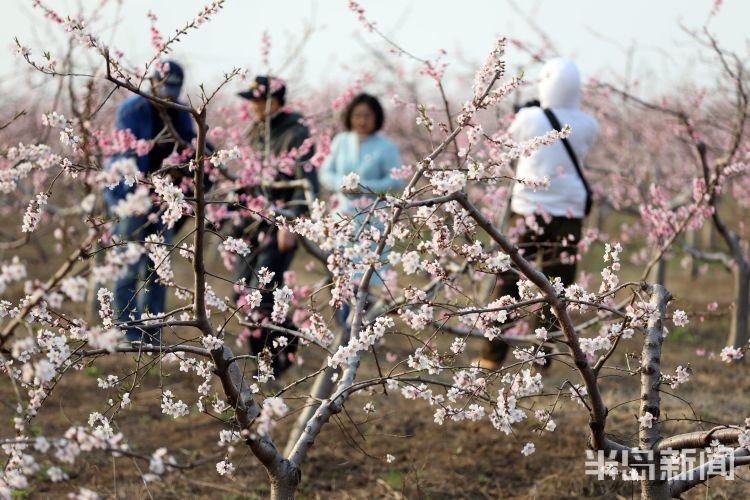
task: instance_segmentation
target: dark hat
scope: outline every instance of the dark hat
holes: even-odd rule
[[[282,104],[284,101],[286,90],[286,88],[283,80],[276,77],[271,77],[269,82],[269,76],[258,76],[251,82],[248,90],[238,93],[239,96],[249,100],[263,100],[267,99],[270,91],[271,97],[276,97]]]
[[[153,71],[151,78],[153,79],[161,85],[168,87],[174,87],[181,88],[184,80],[184,72],[181,66],[177,63],[173,61],[166,61],[161,64],[161,68]]]

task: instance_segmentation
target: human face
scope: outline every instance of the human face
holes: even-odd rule
[[[257,121],[264,121],[266,118],[266,113],[267,99],[254,99],[250,101],[250,107]],[[271,100],[270,114],[271,116],[279,110],[281,106],[277,98],[273,97]]]
[[[350,120],[352,130],[361,137],[365,137],[370,135],[375,132],[376,124],[376,118],[375,114],[369,105],[365,103],[360,103],[353,108]]]

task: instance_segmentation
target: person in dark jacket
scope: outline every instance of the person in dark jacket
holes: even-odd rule
[[[316,196],[318,189],[317,173],[309,161],[315,153],[308,129],[302,122],[303,116],[285,109],[286,87],[280,79],[258,76],[251,83],[250,88],[238,95],[250,101],[250,108],[256,120],[248,134],[249,144],[256,153],[261,156],[265,168],[271,167],[276,169],[275,181],[270,185],[251,188],[250,195],[263,195],[270,204],[280,209],[287,216],[297,217],[308,212],[310,200]],[[243,223],[242,238],[249,239],[253,253],[247,258],[237,260],[235,282],[245,278],[246,287],[235,295],[236,299],[252,290],[260,288],[259,273],[264,267],[273,274],[273,278],[261,294],[261,302],[256,310],[249,312],[264,321],[270,321],[274,304],[273,292],[267,290],[283,286],[284,273],[289,269],[297,247],[296,236],[267,222],[247,219]],[[250,353],[257,355],[267,349],[272,356],[272,367],[276,377],[291,366],[297,343],[296,337],[286,338],[286,342],[277,341],[284,335],[267,329],[260,329],[249,335]],[[307,185],[285,186],[277,184],[306,180]],[[282,327],[293,328],[291,321],[287,318]]]
[[[106,168],[110,169],[119,161],[133,159],[144,179],[162,168],[162,162],[174,152],[183,150],[196,136],[191,115],[186,112],[160,108],[145,97],[135,96],[123,102],[117,109],[115,120],[116,130],[129,130],[137,139],[155,141],[147,154],[139,155],[132,150],[113,156],[107,160]],[[138,261],[128,266],[121,276],[116,277],[113,286],[113,305],[118,321],[124,322],[141,319],[145,312],[152,316],[164,312],[166,303],[166,288],[159,280],[150,259],[144,253]],[[143,242],[149,235],[161,235],[167,245],[171,244],[174,231],[155,216],[159,206],[153,207],[149,213],[132,216],[118,216],[116,207],[137,189],[137,183],[129,186],[123,181],[109,189],[105,189],[103,195],[109,215],[116,218],[111,234],[119,241]],[[153,95],[173,101],[178,101],[184,78],[183,69],[176,63],[171,61],[166,63],[151,76],[151,90]],[[132,327],[125,330],[127,341],[132,342],[141,341],[145,344],[160,345],[160,330],[141,327]],[[173,169],[169,174],[178,185],[183,172]],[[171,126],[165,125],[165,118],[171,122]]]

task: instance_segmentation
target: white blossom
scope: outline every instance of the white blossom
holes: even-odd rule
[[[452,352],[457,355],[462,353],[465,350],[466,344],[465,340],[460,338],[455,338],[450,348],[451,352]]]
[[[33,232],[36,230],[41,219],[42,211],[42,207],[47,204],[48,196],[44,193],[39,193],[34,200],[30,202],[23,217],[22,232]]]
[[[461,190],[465,187],[467,180],[466,174],[460,171],[452,170],[448,170],[444,171],[437,171],[433,172],[430,182],[433,187],[434,194],[441,195],[450,194]]]
[[[96,349],[103,349],[109,352],[114,352],[119,342],[122,337],[122,333],[118,329],[114,328],[106,329],[106,330],[99,328],[93,328],[87,332],[87,339],[90,346]]]
[[[344,176],[342,185],[341,186],[342,191],[353,191],[357,190],[360,181],[360,177],[356,172],[352,172]]]
[[[219,434],[219,440],[217,444],[222,447],[236,443],[241,439],[241,435],[239,431],[222,429]]]
[[[270,272],[267,267],[262,267],[258,272],[258,278],[260,286],[265,286],[269,284],[272,280],[275,274],[274,272]]]
[[[167,454],[167,448],[163,447],[160,447],[153,453],[150,459],[149,466],[149,470],[154,474],[158,476],[162,475],[166,470],[166,466],[164,462],[164,459]]]
[[[226,460],[222,460],[216,464],[216,468],[217,472],[221,475],[232,475],[235,471],[235,466],[231,463]]]
[[[217,350],[222,348],[224,344],[223,340],[216,336],[211,335],[205,336],[205,335],[201,337],[201,343],[207,350],[212,351]]]
[[[730,346],[726,346],[728,347],[724,347],[720,353],[720,359],[725,362],[728,363],[741,359],[744,355],[742,348],[734,348]]]
[[[152,179],[156,193],[167,206],[162,216],[162,221],[169,229],[173,228],[175,223],[180,219],[185,211],[189,210],[190,206],[184,199],[184,194],[180,188],[174,185],[168,177],[153,176]]]
[[[213,154],[211,158],[210,157],[210,162],[213,166],[217,167],[240,157],[241,153],[238,147],[234,146],[232,149],[228,149],[220,150]]]
[[[162,405],[161,403],[162,412],[175,418],[186,416],[189,412],[187,404],[180,400],[175,401],[173,393],[169,390],[165,390],[162,396]]]
[[[43,359],[35,364],[35,377],[39,384],[43,385],[50,381],[55,377],[56,371],[55,366],[46,359]]]
[[[150,190],[145,187],[140,187],[133,192],[127,193],[124,199],[120,200],[113,210],[116,216],[123,218],[138,216],[147,214],[150,211],[153,204],[150,197]]]
[[[145,239],[145,248],[149,258],[153,263],[154,269],[162,284],[168,285],[172,283],[174,275],[171,264],[170,251],[169,247],[165,243],[164,237],[160,234],[148,234]]]
[[[645,412],[645,414],[638,419],[642,428],[652,428],[652,426],[655,421],[655,417],[649,412]]]
[[[402,255],[401,260],[405,273],[408,275],[414,274],[420,267],[420,257],[417,251],[412,251]]]
[[[569,390],[571,394],[571,400],[576,401],[580,406],[585,406],[585,402],[582,398],[587,395],[587,389],[584,385],[580,384],[574,384]]]
[[[122,181],[126,186],[131,187],[138,181],[142,179],[143,175],[138,168],[136,160],[131,157],[119,159],[111,163],[110,168],[100,173],[99,179],[107,187],[111,189],[115,188]]]
[[[279,324],[284,323],[293,297],[293,291],[286,286],[282,288],[276,289],[273,294],[274,298],[274,305],[271,319],[275,323]]]
[[[67,277],[61,281],[61,290],[74,302],[84,302],[86,297],[86,292],[88,288],[88,283],[86,279],[80,276],[76,276],[74,277]]]
[[[675,310],[672,316],[672,320],[675,326],[678,327],[686,326],[689,322],[687,314],[683,310]]]
[[[69,493],[68,498],[75,500],[100,500],[101,498],[97,493],[92,490],[85,488],[80,488],[78,493]]]
[[[105,328],[111,328],[113,325],[113,306],[114,296],[112,292],[105,288],[100,288],[97,293],[97,297],[99,305],[99,314],[102,320],[102,326]]]
[[[269,434],[271,426],[273,425],[273,417],[282,417],[286,415],[288,411],[288,407],[281,397],[271,397],[264,400],[260,414],[257,419],[257,428],[258,432],[261,436]]]
[[[681,366],[676,367],[676,374],[672,377],[670,377],[670,386],[673,390],[678,386],[687,382],[689,378],[690,374],[688,369]]]
[[[63,481],[68,479],[68,476],[60,467],[55,466],[47,468],[47,475],[52,482],[55,483]]]
[[[231,237],[227,237],[222,245],[225,250],[230,252],[235,253],[241,256],[247,256],[250,252],[250,247],[244,240]]]

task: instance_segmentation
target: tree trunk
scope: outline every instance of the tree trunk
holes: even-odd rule
[[[308,399],[295,424],[289,435],[284,451],[284,456],[289,457],[297,441],[304,431],[306,426],[319,407],[321,401],[328,398],[331,395],[334,384],[332,378],[336,370],[328,366],[327,360],[323,360],[323,366],[324,370],[317,376]],[[350,335],[350,329],[343,327],[339,332],[331,346],[332,350],[336,350],[339,346],[348,344]]]
[[[289,481],[279,480],[271,480],[271,491],[270,498],[273,500],[290,500],[295,499],[296,487],[292,485]]]
[[[291,500],[295,498],[298,486],[301,482],[301,470],[297,464],[289,460],[284,458],[273,448],[275,455],[270,461],[262,462],[265,468],[268,476],[271,489],[269,498],[272,500]]]
[[[311,390],[310,396],[307,400],[305,406],[301,412],[293,428],[290,432],[284,451],[284,456],[289,457],[297,441],[302,434],[308,422],[312,417],[320,405],[320,401],[330,397],[334,383],[332,377],[336,370],[330,367],[326,367],[317,377]],[[323,361],[326,365],[328,361]]]
[[[748,341],[748,329],[749,327],[748,318],[750,311],[750,263],[746,262],[738,262],[734,272],[735,284],[735,308],[732,320],[729,340],[728,345],[737,348],[745,346]]]
[[[716,230],[713,224],[705,224],[703,232],[703,245],[706,250],[713,250],[716,246]]]
[[[652,271],[653,281],[657,284],[661,286],[665,285],[666,278],[666,274],[667,262],[663,256],[658,262],[656,266]]]
[[[653,285],[650,290],[651,296],[651,305],[655,306],[658,313],[655,317],[649,321],[641,357],[641,396],[640,415],[644,417],[647,412],[653,416],[655,421],[648,427],[640,425],[639,433],[640,449],[645,450],[653,450],[653,467],[646,471],[647,477],[641,481],[641,500],[665,500],[671,497],[668,483],[665,477],[661,477],[660,454],[655,448],[661,437],[660,430],[660,395],[659,390],[661,353],[663,340],[663,324],[667,302],[672,298],[669,293],[663,286]],[[653,477],[649,477],[651,470],[655,471]]]
[[[666,481],[641,481],[641,500],[669,500],[671,496],[669,485]]]

